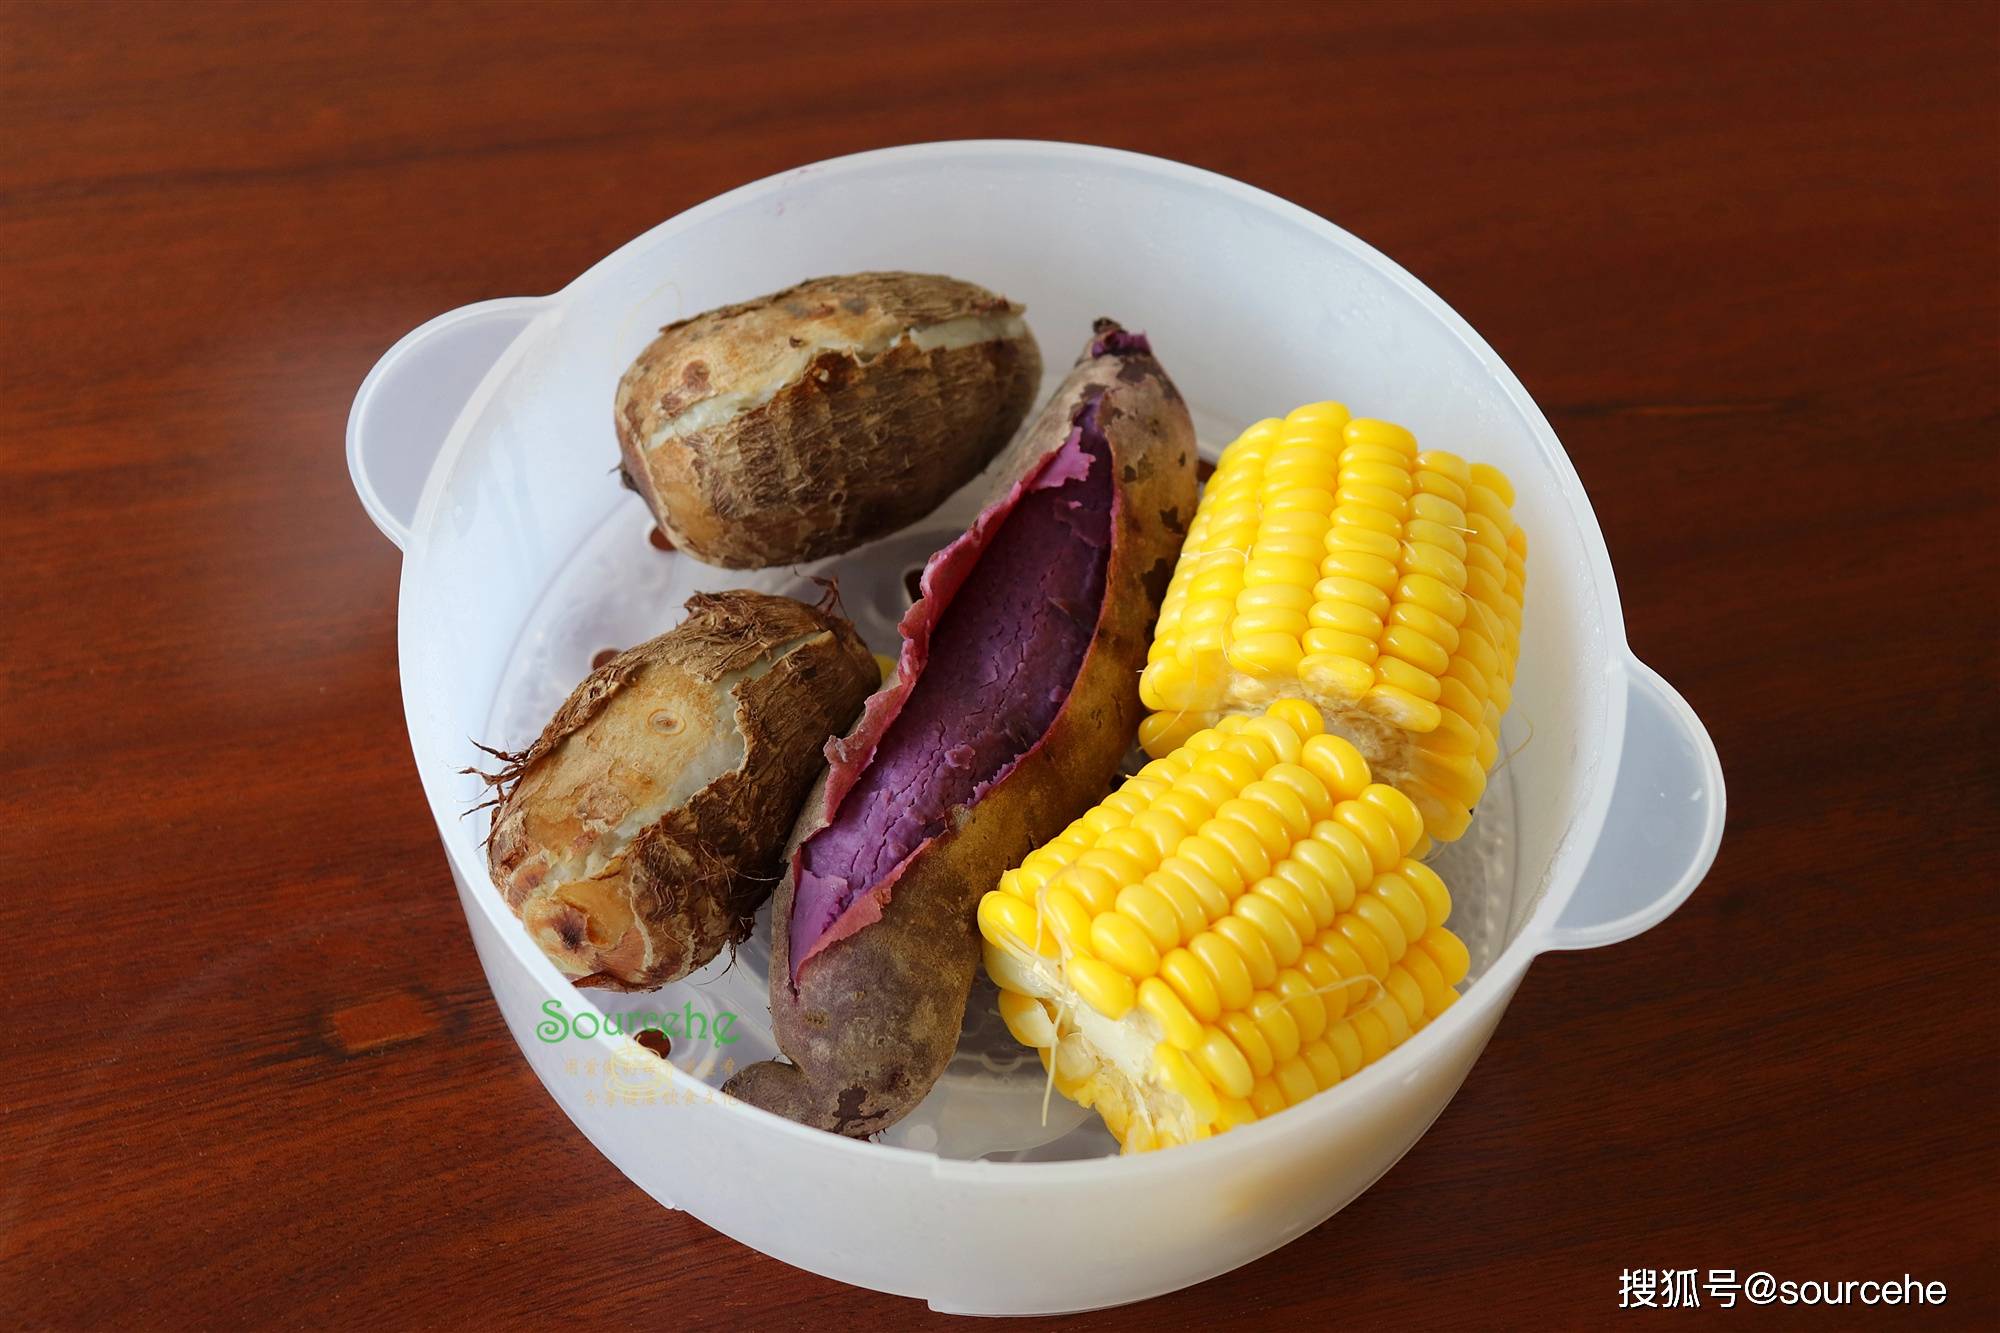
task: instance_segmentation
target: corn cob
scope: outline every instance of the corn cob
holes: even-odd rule
[[[1419,807],[1428,835],[1444,842],[1462,835],[1497,757],[1499,721],[1510,700],[1518,653],[1527,539],[1512,517],[1513,489],[1501,472],[1439,451],[1420,451],[1411,433],[1389,422],[1357,418],[1330,401],[1254,424],[1224,451],[1203,495],[1164,601],[1140,690],[1149,715],[1139,735],[1148,754],[1162,756],[1228,712],[1255,711],[1278,698],[1303,698],[1320,707],[1330,727],[1358,745],[1378,778],[1405,792]]]
[[[1127,1152],[1201,1139],[1294,1104],[1378,1059],[1453,1003],[1470,961],[1465,947],[1444,925],[1451,899],[1437,875],[1411,857],[1424,832],[1412,800],[1376,782],[1353,744],[1325,732],[1316,708],[1286,699],[1259,717],[1229,715],[1144,769],[999,880],[977,909],[988,972],[1001,989],[1000,1010],[1015,1038],[1037,1049],[1059,1092],[1099,1112]]]

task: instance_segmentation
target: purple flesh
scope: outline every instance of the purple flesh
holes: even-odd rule
[[[1113,495],[1111,455],[1093,402],[1077,416],[1075,429],[996,532],[937,624],[922,674],[876,747],[870,765],[843,797],[833,820],[802,844],[788,947],[795,982],[802,963],[862,894],[888,880],[911,853],[945,829],[949,810],[975,801],[1047,732],[1074,683],[1096,628],[1108,563]]]
[[[1144,333],[1128,331],[1122,328],[1113,327],[1110,331],[1095,338],[1090,346],[1089,356],[1151,354],[1150,341]]]

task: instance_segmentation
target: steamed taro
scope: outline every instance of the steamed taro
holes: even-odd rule
[[[777,876],[782,841],[822,766],[821,746],[852,723],[879,677],[871,655],[845,619],[788,598],[739,591],[693,597],[679,627],[614,657],[579,685],[532,746],[494,777],[500,793],[488,849],[493,880],[540,947],[577,985],[642,991],[682,977],[743,938]]]
[[[896,678],[869,702],[855,730],[828,748],[831,768],[803,812],[773,909],[772,1016],[784,1059],[749,1067],[727,1084],[731,1094],[809,1125],[860,1137],[892,1124],[921,1100],[951,1058],[979,954],[973,911],[999,874],[1105,793],[1130,745],[1141,710],[1135,686],[1160,598],[1195,502],[1195,437],[1183,402],[1143,339],[1102,320],[1085,355],[1005,461],[1009,486],[964,535],[930,560],[908,614]]]
[[[818,278],[752,301],[713,310],[665,328],[620,380],[614,412],[626,480],[643,496],[668,538],[709,565],[750,568],[816,560],[896,530],[925,515],[993,459],[1029,411],[1041,374],[1040,353],[1019,307],[978,285],[939,275],[876,272]]]

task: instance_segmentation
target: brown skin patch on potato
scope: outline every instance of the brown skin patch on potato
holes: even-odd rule
[[[918,850],[894,886],[880,919],[814,954],[791,985],[789,928],[799,845],[824,822],[824,776],[809,798],[783,858],[786,872],[773,905],[772,1015],[783,1059],[749,1066],[725,1084],[727,1093],[807,1125],[855,1137],[871,1135],[906,1115],[932,1088],[956,1046],[980,952],[974,917],[978,900],[1004,872],[1101,798],[1116,778],[1142,714],[1136,686],[1159,601],[1178,553],[1181,535],[1145,516],[1193,511],[1193,423],[1151,355],[1085,358],[1014,446],[1000,471],[1005,487],[1067,438],[1073,414],[1096,393],[1109,395],[1098,416],[1123,477],[1113,514],[1113,541],[1096,631],[1067,700],[1042,738],[973,806],[954,809],[944,832]],[[1135,380],[1121,374],[1133,362],[1146,368]]]
[[[975,285],[936,275],[871,273],[819,279],[756,301],[721,308],[668,327],[621,378],[614,413],[624,470],[675,543],[706,562],[741,569],[814,560],[907,525],[926,514],[991,460],[1028,411],[1040,377],[1040,357],[1031,334],[992,338],[964,347],[924,351],[900,334],[954,319],[1019,313],[1017,307]],[[653,440],[667,422],[714,395],[746,388],[770,389],[769,400],[720,421]],[[884,350],[867,358],[829,348],[781,384],[797,348],[817,344],[864,346],[879,342]],[[701,388],[692,387],[687,372],[702,366]]]
[[[604,662],[574,690],[534,744],[490,778],[499,794],[487,855],[495,883],[542,947],[577,985],[649,990],[685,974],[747,935],[750,919],[777,877],[781,839],[821,764],[823,742],[849,725],[880,678],[872,656],[846,621],[788,598],[734,591],[691,598],[683,625]],[[614,830],[629,811],[670,788],[676,773],[649,768],[648,756],[697,755],[706,743],[736,744],[740,735],[742,760],[620,846]],[[720,723],[713,722],[717,681],[774,657],[762,674],[732,683]],[[605,861],[588,879],[550,873],[590,853]]]

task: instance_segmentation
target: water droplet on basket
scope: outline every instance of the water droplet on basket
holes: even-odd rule
[[[651,546],[658,550],[670,552],[676,549],[674,543],[661,528],[656,525],[651,530],[648,537],[648,541]]]
[[[674,734],[682,729],[683,724],[680,718],[669,710],[661,709],[653,712],[648,719],[651,726],[656,730],[665,734]]]
[[[605,648],[596,653],[591,660],[591,668],[595,670],[600,669],[616,658],[621,650],[614,648]]]

